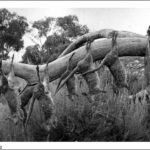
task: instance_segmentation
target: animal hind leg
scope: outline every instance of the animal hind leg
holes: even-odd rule
[[[23,113],[24,116],[23,121],[23,125],[25,128],[25,124],[27,117],[27,113],[25,108],[23,107],[21,108],[24,114]]]

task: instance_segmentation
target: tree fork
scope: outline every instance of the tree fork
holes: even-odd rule
[[[126,56],[139,56],[144,57],[147,45],[147,38],[139,38],[133,37],[135,38],[118,38],[119,57]],[[32,83],[37,82],[38,80],[36,74],[36,67],[35,65],[31,65],[20,63],[14,63],[14,69],[15,75],[26,80],[27,82]],[[48,64],[48,73],[49,71],[50,82],[60,77],[61,75],[65,70],[67,66],[68,60],[72,54],[71,52],[63,57],[59,58],[52,62]],[[105,39],[101,40],[98,40],[91,43],[91,48],[94,61],[103,59],[108,52],[110,51],[111,47],[111,39]],[[76,66],[77,62],[84,58],[86,54],[86,51],[85,46],[83,46],[73,51],[76,53],[75,54],[72,60],[73,65]],[[10,62],[6,61],[3,61],[3,66],[4,73],[8,74],[10,66]],[[39,65],[41,79],[44,75],[45,64],[43,65]]]

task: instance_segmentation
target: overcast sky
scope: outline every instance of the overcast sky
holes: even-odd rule
[[[146,8],[65,8],[38,8],[11,8],[10,11],[15,12],[16,12],[20,15],[26,16],[28,20],[32,21],[44,18],[44,16],[50,16],[54,17],[63,16],[71,14],[74,14],[78,16],[79,20],[82,24],[86,24],[92,31],[94,30],[98,30],[104,28],[114,28],[120,30],[127,30],[143,34],[145,34],[147,28],[150,23],[149,19],[150,17],[150,9]]]
[[[30,22],[50,16],[51,17],[56,17],[68,15],[72,14],[73,15],[77,15],[81,24],[85,24],[89,27],[90,31],[94,31],[106,28],[111,28],[119,30],[125,30],[134,32],[139,33],[145,35],[147,29],[150,24],[149,17],[150,19],[150,9],[146,8],[7,8],[10,12],[15,12],[19,15],[25,16]],[[29,45],[32,43],[26,38],[25,42],[25,46]]]

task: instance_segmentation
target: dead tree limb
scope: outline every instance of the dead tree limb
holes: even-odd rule
[[[146,49],[147,45],[147,38],[118,38],[119,56],[142,56],[142,58],[145,54]],[[15,75],[24,79],[28,82],[31,83],[37,82],[38,81],[36,75],[36,66],[32,65],[25,64],[21,63],[14,63],[14,69]],[[59,58],[52,62],[48,64],[48,69],[50,80],[51,81],[52,81],[60,77],[61,75],[65,70],[67,66],[68,60],[72,54],[73,53],[69,53],[69,54],[63,57]],[[103,40],[99,40],[95,41],[91,44],[91,48],[94,61],[103,59],[108,52],[110,51],[111,47],[111,39],[105,39]],[[85,46],[83,46],[73,51],[76,53],[75,54],[72,60],[74,66],[76,65],[78,61],[84,58],[86,54],[86,51]],[[11,63],[7,61],[3,61],[3,69],[6,74],[9,72],[10,64]],[[40,75],[42,78],[44,74],[45,64],[43,65],[39,65],[40,71]]]
[[[59,57],[59,58],[69,53],[83,45],[87,40],[88,39],[92,39],[94,40],[102,38],[108,38],[109,34],[114,30],[112,29],[101,29],[103,30],[95,31],[97,32],[88,33],[80,37],[75,41],[68,46],[62,53]],[[145,38],[145,36],[131,32],[125,31],[117,31],[118,33],[118,38],[134,37]]]

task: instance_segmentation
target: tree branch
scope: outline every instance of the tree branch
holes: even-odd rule
[[[86,39],[94,39],[94,40],[102,38],[108,38],[109,34],[113,31],[115,30],[113,29],[104,29],[94,32],[88,33],[80,37],[68,46],[62,53],[59,57],[61,57],[69,53],[78,48],[88,40]],[[118,38],[134,37],[145,38],[145,36],[131,32],[125,31],[118,31]]]
[[[144,56],[147,44],[147,38],[140,37],[138,38],[134,37],[136,38],[118,38],[119,54],[120,58],[122,56]],[[14,63],[14,69],[15,75],[24,79],[28,82],[37,82],[36,67],[37,66],[19,63]],[[60,76],[65,70],[68,62],[69,56],[70,58],[71,52],[63,57],[59,58],[52,62],[48,64],[48,69],[50,80],[51,81],[52,81],[60,77]],[[105,39],[101,40],[98,40],[94,41],[91,45],[92,50],[92,54],[95,61],[103,59],[108,52],[110,51],[111,47],[111,39]],[[76,65],[78,61],[84,58],[86,54],[86,51],[85,46],[83,46],[73,51],[76,53],[75,54],[72,60],[74,66]],[[10,62],[6,61],[3,61],[3,69],[5,73],[8,73],[10,65]],[[41,65],[39,66],[40,70],[40,74],[42,78],[45,65]]]

